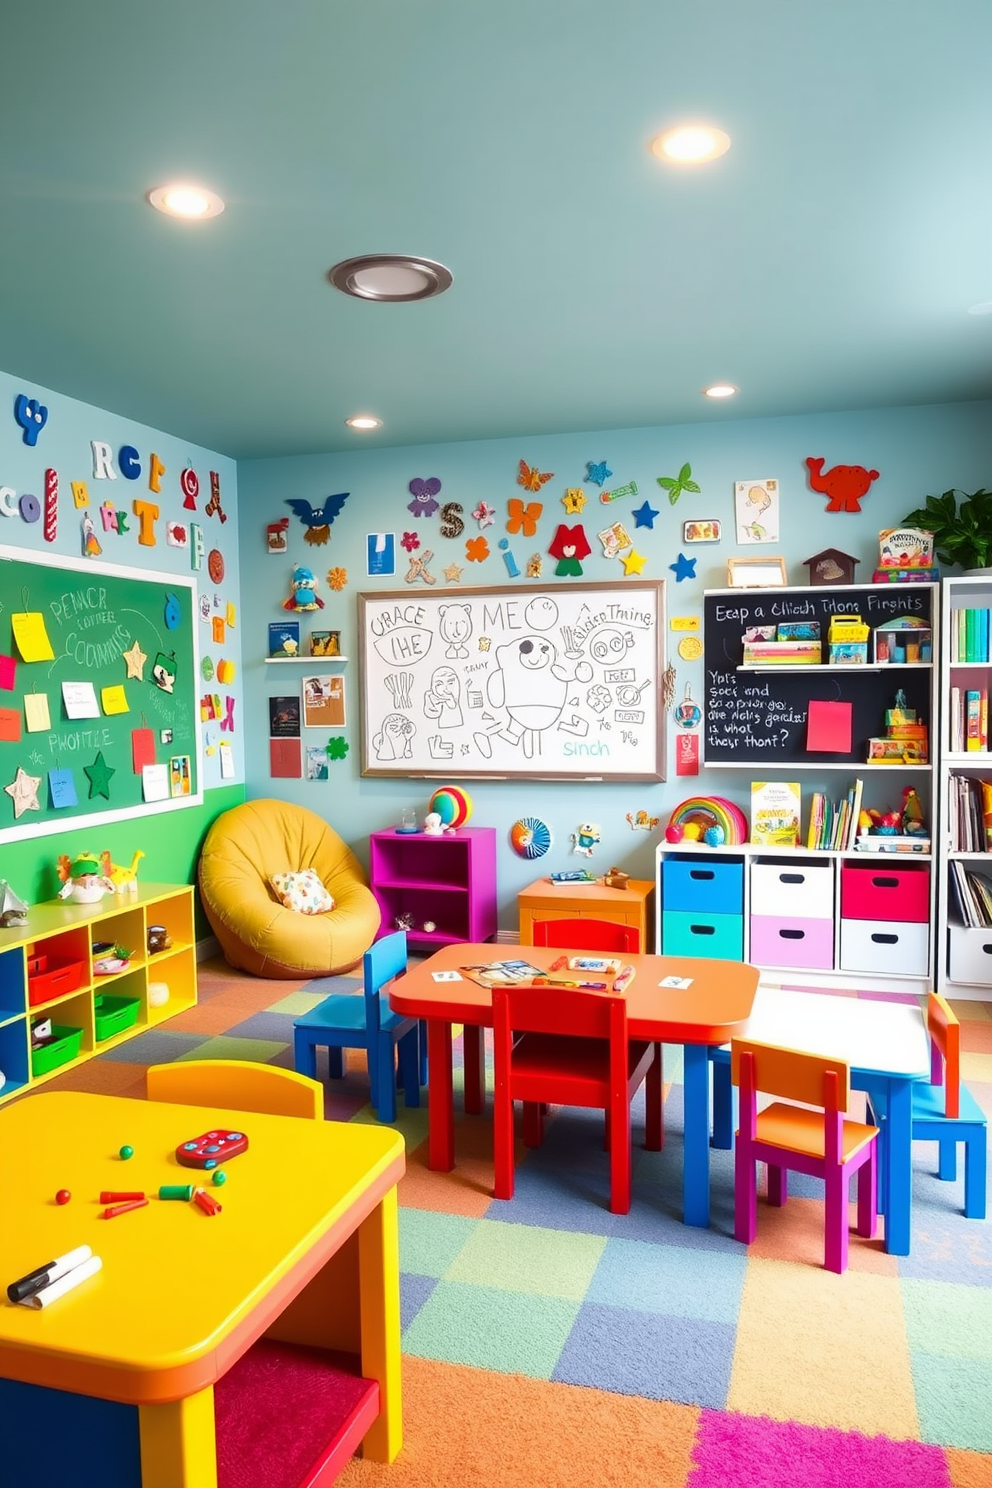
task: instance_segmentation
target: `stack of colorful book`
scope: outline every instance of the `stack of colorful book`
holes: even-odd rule
[[[744,642],[743,651],[743,662],[744,666],[799,665],[819,664],[822,659],[821,642],[813,640],[793,640],[781,641],[764,640],[755,642]]]
[[[957,918],[958,922],[972,928],[992,928],[992,882],[985,874],[972,870],[966,870],[961,860],[952,860],[950,864],[951,914]]]
[[[970,752],[987,753],[989,749],[988,716],[988,688],[962,690],[957,687],[951,687],[950,746],[952,753]]]
[[[954,609],[951,630],[951,662],[984,664],[990,662],[990,645],[992,641],[992,611],[987,608]]]
[[[973,852],[992,851],[992,783],[974,777],[951,774],[948,784],[948,825],[950,849],[954,851]]]
[[[807,849],[850,850],[856,848],[863,786],[859,778],[848,791],[846,799],[835,804],[819,791],[813,794],[807,837]]]

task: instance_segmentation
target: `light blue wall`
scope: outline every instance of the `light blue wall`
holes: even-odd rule
[[[638,551],[648,557],[643,576],[667,579],[669,615],[701,614],[703,589],[724,587],[728,555],[785,555],[792,584],[809,582],[802,560],[831,545],[861,558],[858,577],[869,582],[877,555],[879,529],[897,524],[930,492],[992,484],[992,404],[966,404],[763,420],[740,419],[663,428],[377,450],[357,447],[353,454],[242,462],[239,467],[247,730],[246,784],[249,796],[278,795],[323,813],[367,861],[367,833],[394,824],[404,804],[426,811],[429,783],[360,778],[356,596],[362,590],[405,589],[406,557],[399,548],[396,578],[367,579],[364,541],[369,532],[416,530],[434,554],[432,567],[444,589],[442,569],[453,561],[463,566],[462,584],[493,586],[510,582],[496,543],[505,533],[508,498],[527,495],[516,482],[519,459],[555,473],[537,497],[545,503],[536,538],[511,537],[510,546],[522,571],[532,552],[541,552],[550,587],[556,583],[547,550],[558,522],[569,522],[560,501],[566,487],[582,485],[589,499],[582,518],[593,553],[583,566],[586,579],[624,582],[620,564],[602,557],[595,533],[618,518],[627,521]],[[515,894],[543,870],[581,866],[585,860],[570,854],[568,838],[580,821],[592,819],[602,827],[602,844],[591,864],[600,871],[615,863],[636,877],[651,877],[656,835],[630,831],[624,815],[643,809],[665,821],[675,805],[691,794],[720,793],[747,805],[750,774],[709,770],[695,780],[675,778],[670,728],[668,781],[660,785],[471,782],[475,824],[497,827],[501,927],[516,928]],[[341,629],[347,667],[350,754],[345,762],[331,765],[329,783],[269,779],[267,697],[287,688],[287,668],[266,667],[267,625],[282,616],[292,565],[307,562],[319,578],[326,609],[303,623]],[[768,477],[781,483],[781,543],[740,549],[734,541],[734,481]],[[880,471],[859,515],[825,513],[826,498],[808,489],[805,457],[823,456],[827,464],[862,464]],[[307,547],[302,524],[292,517],[288,555],[266,553],[265,525],[288,513],[286,498],[303,497],[318,506],[330,492],[351,492],[326,547]],[[456,541],[439,537],[437,517],[417,522],[406,509],[409,481],[416,476],[442,479],[441,501],[459,501],[466,513],[466,534]],[[518,859],[508,846],[508,828],[520,814],[540,814],[552,828],[556,844],[538,866]],[[465,562],[465,538],[479,533],[469,514],[481,498],[497,509],[497,523],[485,530],[493,554],[482,564]],[[600,506],[598,487],[585,480],[586,462],[606,460],[614,473],[607,486],[637,481],[639,496]],[[682,522],[691,518],[720,518],[725,538],[719,545],[682,548]],[[675,474],[686,460],[702,490],[671,505],[655,478]],[[702,663],[682,663],[671,646],[681,697],[688,682],[693,698],[703,701]],[[668,567],[682,551],[697,558],[696,580],[677,583]],[[652,530],[634,529],[631,511],[645,499],[660,512]],[[334,594],[322,580],[331,565],[348,569],[347,589]],[[313,733],[309,742],[323,743],[327,731]]]

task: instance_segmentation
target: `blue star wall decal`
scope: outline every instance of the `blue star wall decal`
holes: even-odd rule
[[[653,529],[653,523],[655,518],[659,515],[659,511],[651,508],[646,499],[640,508],[633,510],[633,515],[635,519],[635,526],[639,528],[643,527],[649,529]]]
[[[587,462],[587,479],[591,482],[596,484],[602,487],[606,479],[610,477],[613,473],[608,467],[606,460],[598,463],[591,462]]]
[[[680,553],[676,563],[668,566],[676,575],[676,583],[688,578],[692,579],[696,578],[695,569],[697,560],[695,556],[691,559]]]

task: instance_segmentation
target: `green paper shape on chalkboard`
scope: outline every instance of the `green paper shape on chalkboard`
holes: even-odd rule
[[[83,767],[84,773],[90,782],[89,799],[100,796],[110,800],[110,778],[116,772],[114,768],[108,765],[104,758],[102,751],[98,751],[96,758],[92,765]]]
[[[167,656],[160,651],[156,656],[152,671],[152,678],[156,686],[162,691],[170,694],[174,692],[177,670],[175,656]]]

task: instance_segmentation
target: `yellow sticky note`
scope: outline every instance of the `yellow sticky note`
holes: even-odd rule
[[[129,712],[129,707],[124,686],[120,684],[101,688],[101,701],[104,714],[109,715],[123,714]]]
[[[27,732],[31,733],[48,731],[50,727],[50,713],[47,693],[29,693],[24,696],[24,708],[26,727]]]
[[[226,606],[226,623],[228,627],[234,627],[236,620],[236,607],[234,603],[228,602]]]
[[[54,653],[45,626],[43,614],[39,612],[21,612],[10,615],[14,638],[23,661],[27,663],[54,660]]]

